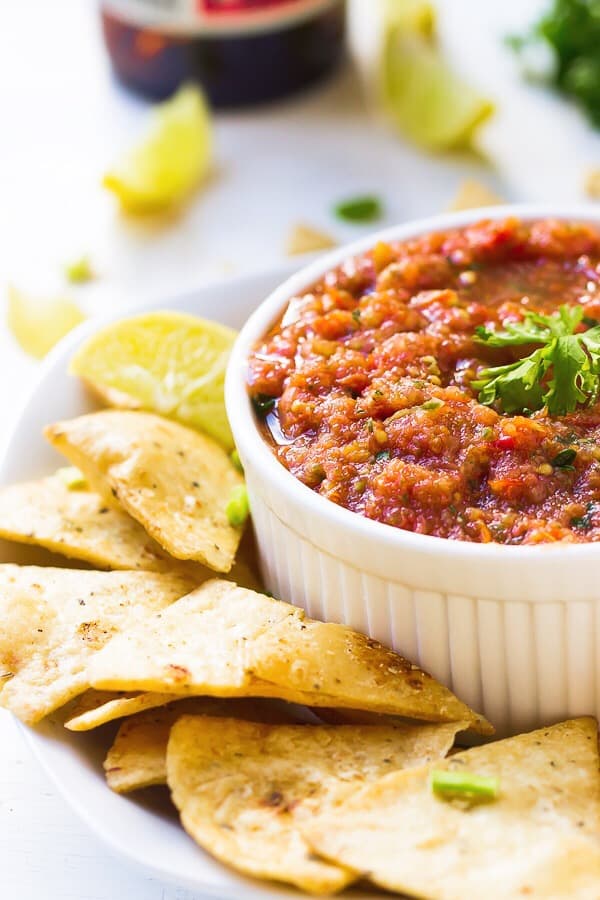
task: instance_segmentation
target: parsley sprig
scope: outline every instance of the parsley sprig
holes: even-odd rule
[[[550,415],[564,415],[573,411],[580,405],[588,406],[595,402],[600,391],[600,325],[575,334],[583,319],[583,308],[563,305],[552,316],[527,311],[522,322],[508,322],[500,332],[480,326],[476,330],[475,341],[496,348],[537,344],[543,345],[527,356],[506,365],[487,368],[481,371],[477,380],[472,382],[473,388],[479,391],[479,401],[486,405],[499,404],[504,412],[511,413],[538,410],[546,406]]]

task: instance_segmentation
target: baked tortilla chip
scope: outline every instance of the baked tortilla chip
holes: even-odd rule
[[[304,834],[316,853],[367,874],[374,883],[393,891],[436,900],[463,900],[468,897],[498,900],[515,897],[596,900],[600,895],[600,785],[597,725],[592,718],[581,718],[456,754],[449,759],[405,772],[392,773],[362,790],[334,810],[306,824]],[[495,801],[475,805],[437,798],[431,787],[432,770],[446,769],[499,778],[499,795]]]
[[[143,572],[103,572],[2,564],[0,570],[0,676],[4,685],[0,694],[0,704],[9,709],[25,722],[32,724],[89,688],[88,668],[92,659],[116,634],[133,628],[150,615],[164,608],[190,589],[192,582],[182,576]]]
[[[161,708],[140,713],[129,718],[122,723],[104,764],[108,786],[117,793],[124,793],[154,785],[167,784],[166,764],[167,744],[172,725],[183,715],[226,717],[261,722],[277,722],[281,723],[297,721],[291,714],[291,707],[263,700],[247,699],[188,698],[167,704]]]
[[[197,585],[214,576],[214,571],[198,563],[173,559],[128,513],[89,490],[71,490],[56,475],[36,481],[0,488],[0,538],[23,544],[39,546],[69,558],[83,561],[100,568],[115,570],[138,570],[165,572],[179,572],[192,578]],[[236,583],[254,590],[260,590],[262,586],[251,551],[253,543],[245,536],[233,566],[226,577]]]
[[[148,692],[131,692],[97,691],[92,689],[87,691],[75,700],[68,710],[68,716],[63,725],[71,731],[85,731],[93,729],[116,719],[134,715],[149,710],[164,706],[172,701],[181,699],[181,695],[164,693]]]
[[[158,614],[118,637],[94,660],[91,685],[97,689],[162,692],[217,696],[265,696],[313,706],[357,708],[432,721],[466,721],[479,730],[490,727],[442,685],[395,653],[344,626],[316,622],[307,618],[303,610],[272,598],[243,589],[222,580],[212,580]]]
[[[102,497],[88,490],[70,490],[59,477],[53,476],[36,481],[18,484],[0,489],[0,537],[20,543],[41,546],[53,552],[90,563],[101,568],[122,570],[171,571],[178,565],[146,532],[139,523],[122,510],[106,504]],[[204,570],[206,579],[211,570]]]
[[[230,572],[243,529],[230,525],[225,511],[232,488],[243,484],[243,479],[222,447],[205,435],[160,416],[143,412],[106,410],[48,426],[44,432],[51,443],[85,474],[93,489],[112,502],[117,501],[172,556],[178,559],[197,561],[218,572]]]
[[[311,893],[327,893],[339,890],[357,878],[355,871],[313,857],[301,835],[300,823],[387,772],[446,756],[461,725],[407,725],[403,728],[358,726],[268,725],[229,719],[215,719],[184,716],[173,726],[168,744],[167,761],[168,782],[186,830],[206,850],[220,860],[251,876],[292,883]]]
[[[418,719],[434,722],[468,720],[473,729],[485,734],[494,733],[491,725],[460,701],[446,688],[417,666],[374,640],[343,625],[324,623],[297,616],[289,617],[275,628],[264,632],[252,648],[251,667],[256,677],[278,687],[276,695],[290,701],[305,702],[308,694],[312,695],[309,705],[339,707]],[[297,699],[297,692],[302,692],[304,700]]]

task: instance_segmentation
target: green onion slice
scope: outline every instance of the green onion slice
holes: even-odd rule
[[[250,510],[247,490],[245,485],[238,485],[232,489],[230,495],[226,508],[226,513],[229,523],[235,527],[241,527],[245,522],[248,517]]]
[[[446,769],[442,770],[434,770],[431,775],[431,786],[434,794],[443,799],[453,799],[460,798],[475,802],[489,802],[497,799],[499,794],[499,779],[491,776],[483,776],[455,769]]]

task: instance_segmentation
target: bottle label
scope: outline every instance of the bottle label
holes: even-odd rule
[[[153,27],[164,31],[181,34],[237,34],[258,31],[264,32],[289,26],[310,18],[340,3],[340,0],[104,0],[103,8],[135,27]]]

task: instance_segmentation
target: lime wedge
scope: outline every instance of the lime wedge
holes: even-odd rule
[[[414,33],[432,41],[435,37],[436,25],[436,14],[432,3],[427,0],[383,0],[381,14],[387,29],[397,26],[407,33]]]
[[[86,318],[84,314],[75,302],[65,297],[46,299],[34,297],[24,293],[10,285],[8,290],[7,325],[22,349],[31,356],[40,359],[44,357],[55,344],[71,330]]]
[[[165,311],[136,316],[112,324],[97,333],[84,343],[71,360],[69,372],[83,378],[105,402],[112,406],[150,410],[201,430],[216,439],[229,451],[234,446],[224,406],[224,376],[229,355],[236,333],[228,327],[190,315]]]
[[[411,140],[430,150],[446,150],[468,147],[478,126],[492,114],[494,108],[492,103],[467,84],[452,71],[429,38],[401,27],[395,27],[389,31],[385,51],[383,90],[385,105],[398,126]]]
[[[155,107],[146,138],[103,176],[103,185],[117,196],[124,212],[137,214],[161,212],[180,203],[190,195],[207,173],[210,163],[212,144],[212,133],[209,110],[200,89],[192,86],[184,86],[169,100]]]

